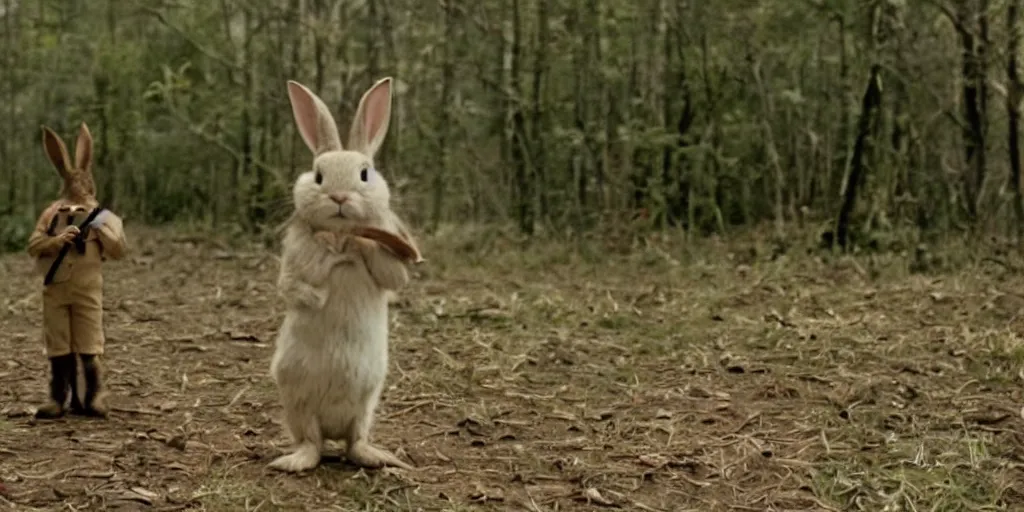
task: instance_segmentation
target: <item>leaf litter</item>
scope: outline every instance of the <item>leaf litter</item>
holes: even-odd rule
[[[967,269],[936,279],[890,270],[889,280],[872,279],[855,265],[806,256],[738,265],[725,256],[687,265],[679,248],[654,245],[633,254],[607,254],[601,263],[566,257],[559,247],[539,244],[524,252],[514,247],[483,261],[446,249],[444,241],[424,241],[431,263],[415,270],[415,278],[393,306],[391,373],[377,418],[374,440],[415,463],[417,470],[364,471],[344,463],[344,444],[329,444],[322,466],[305,475],[279,475],[264,467],[287,446],[274,387],[267,374],[276,326],[283,314],[272,290],[277,271],[265,249],[216,241],[193,247],[177,244],[155,250],[164,232],[145,228],[131,235],[160,262],[130,259],[107,267],[108,384],[114,413],[109,420],[35,421],[28,412],[45,398],[46,362],[37,343],[39,300],[30,260],[18,254],[3,257],[10,278],[0,284],[2,348],[8,357],[0,376],[0,508],[205,510],[302,509],[443,510],[469,506],[489,510],[992,510],[1024,505],[1024,374],[1024,320],[1010,290],[1024,288],[1020,276]]]

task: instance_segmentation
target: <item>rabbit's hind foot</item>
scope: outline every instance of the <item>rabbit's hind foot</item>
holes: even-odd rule
[[[320,461],[320,450],[314,443],[308,442],[304,442],[296,447],[295,451],[290,454],[281,456],[277,458],[269,464],[270,468],[281,471],[295,473],[312,469],[316,467]]]
[[[369,468],[379,468],[385,466],[391,466],[409,470],[414,469],[411,465],[399,459],[394,455],[365,441],[359,441],[349,447],[346,456],[349,461],[358,466]]]

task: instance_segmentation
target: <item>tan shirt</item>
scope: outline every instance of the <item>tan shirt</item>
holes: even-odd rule
[[[80,254],[72,244],[54,277],[52,283],[61,283],[73,280],[81,282],[89,281],[101,274],[101,262],[107,258],[117,260],[122,258],[126,244],[122,220],[111,212],[108,212],[101,227],[91,227],[85,239],[85,252]],[[74,225],[80,225],[90,213],[92,208],[84,205],[68,204],[58,201],[45,210],[40,217],[28,243],[28,253],[36,259],[36,270],[40,276],[45,276],[61,250],[63,243],[58,237],[68,225],[69,216],[73,216]],[[51,224],[53,224],[52,236],[50,232]],[[52,222],[56,216],[56,223]]]

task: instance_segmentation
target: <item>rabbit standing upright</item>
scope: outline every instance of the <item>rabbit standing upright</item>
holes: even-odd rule
[[[43,143],[47,156],[63,180],[60,197],[42,212],[28,242],[27,252],[36,260],[36,269],[44,277],[43,300],[43,338],[50,363],[50,402],[38,408],[35,417],[47,419],[59,418],[65,414],[70,389],[70,413],[104,418],[107,414],[103,390],[101,357],[104,352],[102,261],[108,258],[119,260],[124,254],[126,243],[121,218],[98,205],[91,166],[93,141],[87,126],[83,122],[79,130],[73,163],[62,139],[48,127],[43,127]],[[77,356],[81,358],[86,387],[84,401],[79,396],[77,386]]]
[[[294,441],[293,451],[270,462],[271,468],[297,473],[318,466],[324,440],[345,440],[349,462],[372,469],[385,465],[412,468],[396,456],[370,443],[370,430],[388,370],[388,293],[405,286],[409,279],[406,262],[422,260],[403,224],[390,208],[390,187],[374,167],[373,157],[386,136],[391,110],[391,79],[378,80],[361,98],[345,148],[332,115],[321,99],[298,82],[288,82],[290,101],[300,136],[315,156],[310,170],[300,175],[293,188],[294,211],[285,229],[278,289],[287,310],[276,341],[270,372],[277,385],[284,410],[284,425]],[[384,232],[412,248],[404,252],[391,250],[385,242],[371,240],[370,231]]]

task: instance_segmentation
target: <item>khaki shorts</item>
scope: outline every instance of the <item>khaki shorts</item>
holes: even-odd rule
[[[102,275],[92,275],[85,281],[78,279],[52,284],[43,289],[43,337],[46,349],[47,357],[59,357],[70,353],[99,355],[103,354],[105,341],[103,326],[102,291]]]

